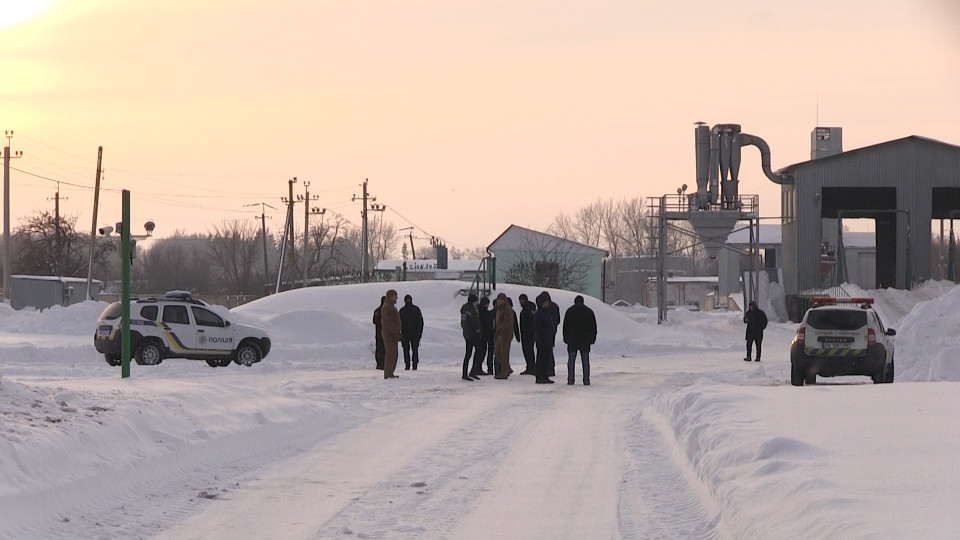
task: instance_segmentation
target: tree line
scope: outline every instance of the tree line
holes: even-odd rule
[[[207,233],[188,233],[179,229],[168,237],[138,241],[131,267],[131,289],[136,294],[160,293],[170,290],[188,290],[196,294],[215,295],[262,295],[275,289],[283,237],[283,231],[263,230],[258,220],[225,220]],[[294,230],[294,246],[286,245],[280,282],[282,290],[300,286],[305,277],[310,284],[359,282],[361,270],[362,230],[339,214],[331,212],[323,216],[314,216],[306,232],[307,248],[304,262],[304,230]],[[90,234],[77,229],[77,216],[56,216],[46,211],[39,211],[22,219],[11,235],[11,274],[86,277],[90,255]],[[376,215],[369,222],[370,269],[399,252],[399,245],[404,239],[393,224]],[[93,276],[109,285],[120,280],[119,237],[98,236],[94,239]],[[449,248],[450,259],[468,258],[484,251],[481,247],[467,250]],[[423,258],[436,257],[436,247],[417,247],[417,254]]]

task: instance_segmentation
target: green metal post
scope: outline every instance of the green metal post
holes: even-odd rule
[[[130,257],[130,194],[129,190],[122,190],[122,225],[120,235],[121,283],[121,315],[122,319],[121,340],[121,356],[122,378],[126,378],[130,376],[131,344],[130,339],[130,283],[131,275],[130,268],[131,264]]]

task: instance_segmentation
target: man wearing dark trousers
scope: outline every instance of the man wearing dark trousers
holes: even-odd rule
[[[410,370],[412,365],[412,370],[417,370],[419,359],[418,351],[424,325],[423,320],[422,313],[419,307],[413,304],[412,297],[410,294],[404,296],[404,306],[399,310],[402,326],[402,337],[401,341],[405,365],[405,370]]]
[[[385,348],[382,333],[382,308],[386,297],[382,296],[380,300],[380,304],[373,313],[373,323],[375,327],[375,355],[376,369],[380,370],[384,370],[385,354]]]
[[[529,301],[526,294],[520,294],[519,299],[521,310],[519,317],[520,339],[524,358],[527,367],[520,375],[535,375],[536,361],[534,345],[535,345],[534,318],[537,308],[534,302]]]
[[[557,323],[553,310],[550,295],[545,290],[537,298],[538,309],[534,318],[536,350],[536,384],[552,384],[555,382],[549,378],[553,370],[554,362],[553,350],[555,342]]]
[[[463,359],[462,374],[462,380],[472,381],[480,377],[471,373],[467,373],[471,355],[476,347],[479,354],[478,347],[482,340],[482,333],[477,306],[478,300],[476,294],[470,294],[466,303],[460,308],[461,324],[462,331],[465,342],[465,355]],[[479,366],[478,354],[474,354],[474,370]]]
[[[493,364],[494,346],[494,320],[495,314],[493,310],[489,309],[490,303],[490,298],[485,296],[480,299],[478,311],[482,330],[482,344],[478,350],[483,350],[480,354],[480,365],[475,367],[474,375],[489,375],[497,373]],[[486,357],[487,371],[483,372],[483,363]]]
[[[597,326],[594,312],[585,305],[583,296],[577,295],[573,304],[565,313],[563,323],[563,340],[567,344],[568,356],[567,368],[568,368],[567,384],[572,386],[575,382],[575,362],[578,351],[581,357],[583,372],[583,385],[590,385],[590,367],[589,358],[590,346],[596,342]]]
[[[752,344],[756,342],[756,362],[761,361],[761,345],[763,338],[763,331],[766,327],[768,322],[767,317],[764,311],[759,309],[755,301],[751,301],[743,318],[743,322],[747,324],[745,335],[746,340],[747,356],[742,360],[747,361],[751,361]]]

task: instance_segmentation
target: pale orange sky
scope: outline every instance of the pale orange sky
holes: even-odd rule
[[[131,189],[134,224],[154,218],[159,237],[176,231],[207,232],[224,219],[251,218],[260,211],[242,205],[264,201],[280,209],[290,176],[310,181],[315,206],[331,208],[359,225],[359,204],[350,200],[364,178],[398,228],[411,223],[461,249],[488,244],[511,223],[544,230],[558,212],[570,213],[602,197],[660,196],[685,183],[695,187],[693,122],[736,123],[770,143],[774,169],[809,159],[810,131],[818,124],[843,127],[844,150],[917,134],[960,145],[960,6],[952,0],[812,0],[803,2],[461,0],[362,1],[276,0],[268,3],[219,0],[147,2],[60,0],[33,1],[41,10],[11,25],[11,5],[30,6],[31,0],[0,3],[0,130],[14,130],[13,149],[25,152],[13,167],[87,188],[61,185],[61,213],[79,216],[78,227],[90,228],[97,146],[104,146],[104,189]],[[56,183],[13,171],[12,220],[52,206]],[[758,152],[748,146],[741,169],[741,193],[760,193],[763,216],[779,216],[779,189],[760,172]],[[119,220],[119,192],[101,193],[100,225]],[[267,226],[282,230],[284,213],[277,211]],[[302,206],[297,205],[296,224],[302,224]]]

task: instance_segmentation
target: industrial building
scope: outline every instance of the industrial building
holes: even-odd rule
[[[843,235],[843,219],[866,218],[875,220],[874,283],[862,283],[871,288],[910,288],[913,284],[931,277],[931,232],[934,220],[949,220],[960,215],[960,147],[920,136],[911,136],[849,151],[842,152],[842,129],[817,127],[811,134],[811,160],[786,167],[776,173],[786,180],[781,183],[782,251],[785,300],[791,318],[798,321],[806,304],[804,299],[825,286],[821,265],[823,252],[835,251],[838,264],[832,286],[848,281],[849,273],[842,265],[846,259]],[[860,268],[859,275],[870,274],[868,269]]]

